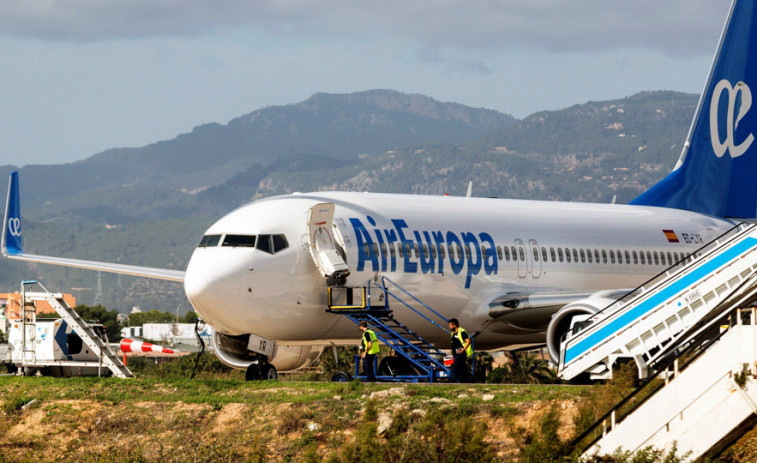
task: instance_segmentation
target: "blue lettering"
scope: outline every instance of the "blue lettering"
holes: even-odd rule
[[[449,245],[454,248],[449,252],[450,265],[452,270],[455,274],[459,274],[463,267],[464,259],[460,251],[462,244],[459,238],[452,232],[448,231],[446,235],[446,240]],[[456,260],[456,257],[459,257],[459,260]]]
[[[433,238],[439,250],[438,261],[439,262],[438,267],[438,273],[443,274],[443,270],[444,259],[442,258],[443,254],[444,238],[443,232],[440,231],[432,232]]]
[[[417,273],[417,263],[411,261],[412,254],[411,251],[414,244],[412,240],[406,239],[402,230],[404,228],[409,228],[403,219],[391,219],[397,231],[401,245],[405,247],[404,260],[404,267],[403,271],[406,273]]]
[[[390,250],[394,250],[394,243],[397,242],[397,236],[394,230],[383,230]],[[396,271],[396,256],[394,252],[390,252],[391,258],[390,271]]]
[[[366,261],[370,261],[372,265],[372,271],[378,271],[378,260],[372,250],[373,242],[368,232],[360,220],[356,218],[349,218],[355,232],[356,243],[358,255],[357,271],[363,271],[365,266]]]
[[[462,233],[462,238],[465,245],[466,249],[470,248],[470,252],[466,252],[467,262],[467,271],[465,284],[465,288],[469,288],[471,283],[472,276],[479,274],[482,264],[481,250],[478,241],[473,233],[467,232]],[[472,258],[475,254],[475,260]]]
[[[433,273],[434,269],[435,260],[430,248],[432,245],[431,239],[429,233],[426,231],[423,232],[426,241],[426,245],[422,243],[420,235],[418,231],[414,232],[416,240],[419,244],[421,255],[420,253],[420,257],[421,269],[423,273]]]
[[[490,245],[486,250],[486,255],[484,263],[484,267],[486,275],[496,274],[498,271],[498,262],[496,254],[496,247],[492,238],[488,233],[482,231],[479,235],[481,242]]]

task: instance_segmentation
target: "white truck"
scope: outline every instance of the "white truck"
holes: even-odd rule
[[[24,375],[42,374],[43,375],[68,377],[73,376],[94,376],[110,373],[106,366],[98,367],[98,355],[93,352],[71,326],[62,318],[56,319],[38,319],[33,323],[27,323],[25,337],[22,322],[13,319],[9,324],[8,339],[8,352],[4,362],[9,372]],[[88,325],[104,343],[109,344],[103,324],[91,323]]]

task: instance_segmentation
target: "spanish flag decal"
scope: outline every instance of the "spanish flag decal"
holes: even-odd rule
[[[672,243],[678,243],[679,241],[678,237],[677,236],[673,230],[662,230],[662,231],[665,235],[668,241]]]

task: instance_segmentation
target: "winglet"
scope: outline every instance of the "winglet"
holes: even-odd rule
[[[18,180],[18,172],[15,171],[10,174],[9,186],[3,225],[2,242],[2,252],[3,256],[23,254],[21,227],[20,202]]]

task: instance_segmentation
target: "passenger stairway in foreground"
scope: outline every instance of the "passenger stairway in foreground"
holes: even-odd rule
[[[61,293],[52,293],[48,291],[37,281],[30,280],[22,282],[21,289],[21,301],[22,309],[21,320],[23,324],[30,325],[36,324],[36,310],[28,311],[32,313],[27,314],[27,307],[34,308],[37,301],[46,301],[65,322],[69,324],[84,343],[98,358],[98,362],[88,361],[52,361],[39,362],[35,358],[28,356],[29,352],[27,345],[30,340],[26,339],[27,330],[25,326],[21,326],[24,339],[24,360],[27,364],[21,366],[71,366],[107,368],[116,376],[122,378],[131,378],[135,376],[112,351],[109,347],[79,315],[76,311],[67,304]],[[34,285],[38,285],[43,291],[34,292],[28,290]]]
[[[377,379],[387,381],[424,381],[433,382],[441,378],[450,377],[450,370],[444,364],[444,353],[394,317],[390,304],[390,300],[396,301],[449,335],[448,331],[430,317],[435,318],[442,323],[446,323],[446,319],[438,313],[388,278],[383,277],[380,285],[370,285],[363,287],[329,287],[329,312],[345,316],[356,324],[365,321],[380,341],[389,347],[400,357],[404,358],[415,371],[392,371],[387,375],[377,374]],[[371,305],[371,287],[377,288],[380,292],[382,305]],[[338,291],[344,291],[344,303],[335,303],[333,295]],[[353,291],[359,291],[360,300],[356,302]],[[406,298],[413,302],[408,303]]]
[[[646,377],[665,359],[709,327],[726,311],[753,299],[757,294],[757,224],[739,224],[699,250],[690,257],[675,265],[575,327],[561,343],[558,376],[569,380],[587,371],[594,380],[611,377],[613,364],[620,358],[631,358],[637,363],[640,378]]]
[[[581,452],[584,458],[600,455],[610,455],[619,450],[634,452],[650,447],[667,452],[675,447],[679,456],[684,456],[685,461],[693,461],[702,457],[713,458],[736,438],[757,421],[757,382],[755,378],[757,359],[757,309],[734,309],[680,352],[656,376],[647,381],[574,441],[571,446]]]

